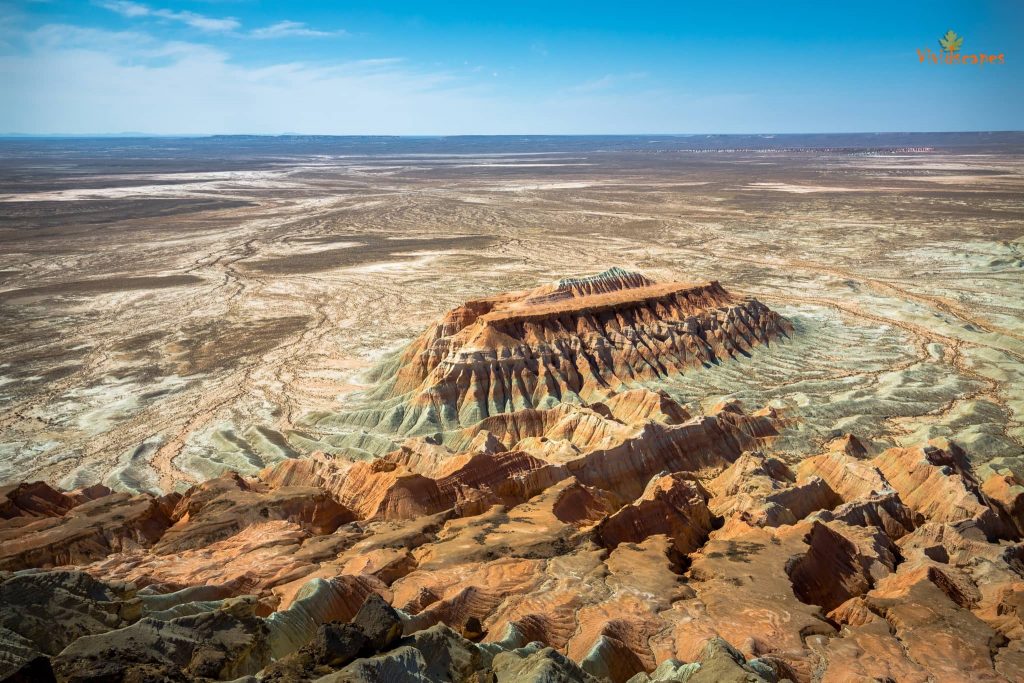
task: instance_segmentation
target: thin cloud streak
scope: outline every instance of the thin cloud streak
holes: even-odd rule
[[[242,26],[240,21],[232,17],[219,18],[188,11],[177,11],[153,7],[131,0],[97,0],[96,5],[129,19],[140,19],[153,18],[179,22],[201,31],[212,33],[232,33],[237,35]],[[243,35],[256,39],[311,38],[340,37],[350,35],[344,29],[324,30],[313,28],[302,22],[290,20],[282,20],[275,23],[249,31]]]
[[[302,22],[284,20],[268,26],[252,30],[248,35],[257,39],[268,39],[290,37],[318,37],[347,36],[348,32],[341,30],[326,31],[311,28]]]
[[[129,0],[106,0],[98,3],[99,6],[127,18],[143,18],[152,17],[180,22],[202,31],[211,32],[224,32],[236,30],[241,26],[240,22],[233,18],[217,18],[188,11],[177,11],[155,8]]]

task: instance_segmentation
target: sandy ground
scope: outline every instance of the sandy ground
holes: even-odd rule
[[[311,433],[301,418],[311,411],[339,411],[363,383],[360,372],[411,338],[441,312],[470,298],[623,265],[659,279],[719,279],[730,290],[754,294],[789,317],[798,328],[793,340],[737,363],[689,374],[666,388],[687,402],[707,405],[728,396],[754,407],[773,402],[793,418],[782,445],[799,458],[839,431],[852,431],[879,446],[945,436],[962,443],[978,463],[997,469],[1024,465],[1024,159],[1013,155],[788,153],[652,154],[600,153],[291,159],[250,169],[222,168],[212,159],[203,171],[103,169],[92,173],[52,166],[0,178],[0,483],[39,478],[67,487],[100,480],[123,489],[179,489],[228,467],[250,471],[317,446],[330,448],[338,435]]]

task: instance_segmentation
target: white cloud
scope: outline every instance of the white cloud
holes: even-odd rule
[[[153,17],[180,22],[197,29],[209,32],[222,32],[231,31],[239,28],[240,24],[235,18],[216,18],[188,11],[177,11],[155,8],[129,0],[104,0],[98,3],[102,7],[128,18],[138,18]]]
[[[133,18],[149,16],[151,12],[150,8],[142,4],[125,0],[111,0],[97,3],[102,7],[126,17]]]
[[[118,32],[63,24],[49,24],[26,35],[26,42],[31,51],[27,61],[42,60],[47,66],[74,54],[103,54],[124,64],[144,65],[154,62],[166,63],[186,58],[199,58],[216,59],[223,56],[220,52],[206,45],[188,42],[159,40],[145,33],[132,31],[122,31]]]
[[[288,37],[317,37],[344,36],[348,34],[345,30],[324,31],[311,28],[300,22],[285,20],[265,27],[252,30],[249,35],[254,38],[261,39],[266,39]]]

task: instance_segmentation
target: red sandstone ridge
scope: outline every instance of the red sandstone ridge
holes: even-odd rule
[[[423,434],[470,425],[493,415],[531,408],[549,408],[561,402],[592,402],[632,387],[691,369],[727,361],[793,332],[789,323],[755,299],[733,296],[716,281],[700,283],[657,283],[637,273],[614,268],[592,277],[563,279],[552,285],[475,300],[452,310],[408,346],[394,367],[383,368],[383,385],[370,396],[379,403],[347,416],[349,422],[366,425],[382,425],[396,432]]]
[[[723,444],[770,448],[771,416],[748,417],[735,407],[673,425],[662,422],[678,411],[645,395],[642,425],[615,423],[599,411],[577,406],[500,417],[510,429],[462,434],[468,449],[460,453],[417,439],[371,464],[324,456],[283,463],[250,480],[229,474],[169,499],[108,493],[88,502],[38,484],[9,491],[27,513],[0,521],[0,565],[15,569],[71,563],[83,571],[0,572],[0,649],[8,649],[0,673],[53,668],[59,681],[108,680],[115,668],[137,679],[228,680],[247,673],[277,681],[388,680],[411,667],[429,681],[544,680],[528,672],[556,670],[555,681],[659,681],[686,671],[713,681],[981,680],[1016,681],[1024,659],[1024,549],[1019,536],[1020,512],[1005,474],[978,485],[963,451],[948,443],[886,450],[872,459],[834,450],[791,468],[776,457]],[[389,635],[370,647],[373,620],[357,616],[362,604],[375,594],[399,611],[382,613]],[[667,442],[645,436],[645,429],[691,429],[707,423],[702,438]],[[533,455],[521,448],[542,438],[575,445]],[[433,660],[464,662],[461,674],[436,674]]]

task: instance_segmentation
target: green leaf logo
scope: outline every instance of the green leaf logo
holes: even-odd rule
[[[944,37],[940,38],[939,43],[942,48],[952,53],[959,50],[963,42],[963,38],[958,36],[953,30],[948,30]]]

